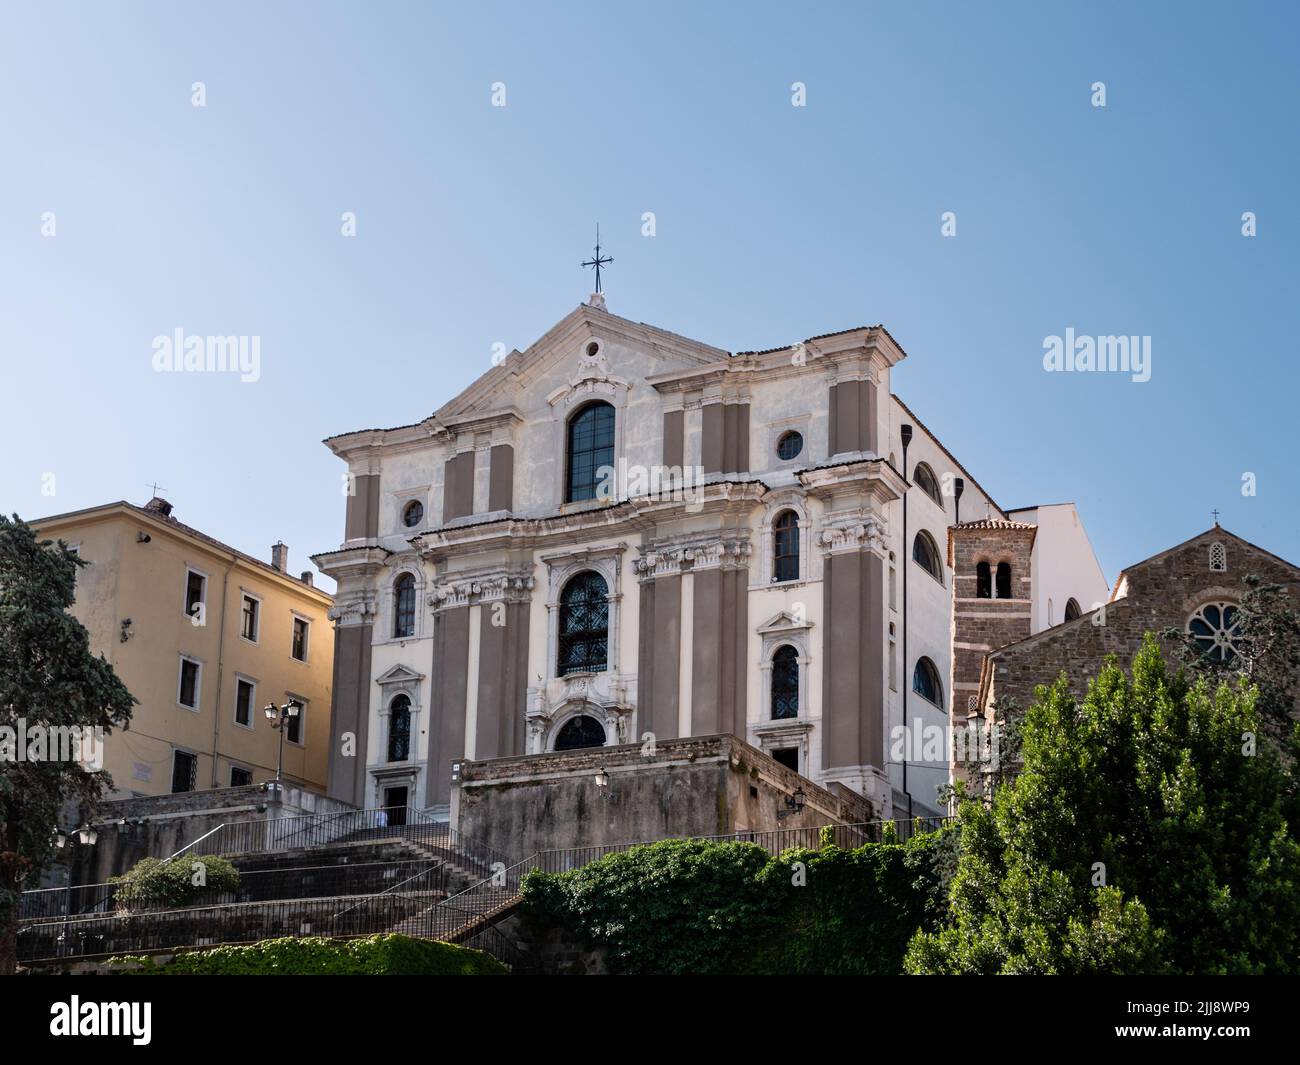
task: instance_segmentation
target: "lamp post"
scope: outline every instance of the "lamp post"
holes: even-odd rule
[[[784,808],[778,806],[777,815],[778,820],[783,820],[792,813],[797,814],[802,812],[806,804],[806,795],[801,786],[797,786],[793,794],[784,797]]]
[[[297,718],[299,713],[299,708],[296,702],[290,700],[278,708],[273,704],[268,704],[264,709],[265,716],[271,723],[271,727],[279,732],[276,783],[278,791],[282,781],[283,749],[285,735],[290,721]]]

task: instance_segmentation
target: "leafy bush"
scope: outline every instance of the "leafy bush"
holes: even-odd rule
[[[942,911],[948,872],[955,864],[955,832],[914,838],[907,844],[870,844],[858,849],[790,850],[775,858],[753,843],[668,840],[611,854],[580,869],[559,874],[529,873],[523,883],[525,914],[541,924],[562,927],[595,946],[606,948],[610,969],[626,973],[753,973],[758,974],[899,973],[907,942],[918,929],[934,927]]]
[[[952,885],[947,926],[916,936],[905,966],[914,973],[1108,973],[1259,974],[1300,972],[1300,786],[1294,749],[1287,755],[1262,733],[1256,690],[1242,682],[1214,686],[1169,672],[1150,634],[1132,663],[1131,677],[1111,658],[1078,701],[1064,679],[1039,690],[1022,723],[1023,761],[1019,776],[998,790],[991,809],[971,801],[962,805],[962,854]]]
[[[509,972],[503,964],[489,954],[451,944],[395,934],[381,934],[358,939],[336,940],[323,937],[287,937],[264,940],[247,946],[226,946],[179,954],[169,963],[122,969],[129,974],[167,975],[500,975]],[[137,961],[133,959],[116,959],[123,967]]]
[[[228,859],[204,854],[169,862],[150,857],[142,859],[126,874],[110,878],[109,882],[117,884],[116,901],[121,908],[132,912],[189,906],[198,896],[208,893],[234,892],[239,886],[239,873]]]

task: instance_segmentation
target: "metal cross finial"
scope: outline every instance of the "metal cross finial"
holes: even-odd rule
[[[601,278],[601,270],[602,266],[613,262],[612,257],[602,257],[599,233],[599,225],[597,225],[596,234],[595,256],[591,259],[585,260],[580,264],[584,267],[594,267],[596,280],[595,293],[602,293]]]
[[[1217,528],[1219,524],[1218,518],[1220,513],[1216,508],[1212,512],[1214,519],[1214,523]]]

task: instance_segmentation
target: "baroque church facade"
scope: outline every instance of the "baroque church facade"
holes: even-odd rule
[[[347,465],[345,532],[340,548],[313,557],[339,583],[332,616],[337,627],[329,794],[357,805],[446,809],[457,762],[718,734],[734,735],[823,787],[838,783],[867,797],[879,817],[937,811],[937,788],[949,781],[948,751],[924,749],[910,737],[965,721],[979,687],[961,668],[969,654],[984,653],[977,624],[963,641],[954,640],[955,621],[992,603],[1032,634],[1108,600],[1108,588],[1072,504],[1006,513],[891,390],[891,371],[907,355],[883,326],[855,328],[764,351],[733,353],[610,313],[596,294],[524,351],[515,351],[421,423],[343,433],[325,442]],[[1033,529],[1026,542],[956,561],[949,538],[963,516]]]

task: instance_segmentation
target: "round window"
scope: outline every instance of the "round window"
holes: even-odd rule
[[[783,434],[777,442],[777,453],[779,458],[783,460],[789,460],[798,456],[802,450],[803,444],[802,435],[796,431],[790,431]]]
[[[406,504],[402,512],[402,520],[406,527],[413,527],[421,522],[424,512],[423,505],[417,500],[412,500]]]
[[[1199,648],[1214,662],[1230,662],[1238,654],[1234,641],[1240,634],[1240,622],[1237,605],[1219,602],[1204,605],[1189,619],[1188,630]]]

